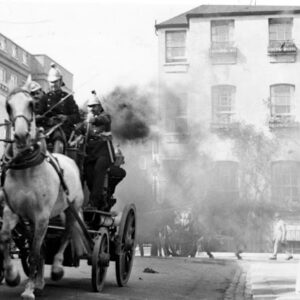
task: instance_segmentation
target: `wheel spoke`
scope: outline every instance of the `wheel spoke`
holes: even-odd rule
[[[136,219],[135,206],[132,204],[124,208],[124,210],[120,225],[120,244],[118,244],[118,249],[116,263],[116,272],[117,282],[119,286],[124,286],[127,282],[130,275],[134,257],[135,234],[136,230],[135,231]]]

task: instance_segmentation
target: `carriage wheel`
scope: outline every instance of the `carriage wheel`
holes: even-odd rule
[[[136,211],[135,206],[136,205],[132,204],[125,207],[123,212],[119,230],[117,241],[117,245],[116,262],[115,266],[116,270],[116,277],[118,285],[122,288],[128,282],[132,268],[135,251],[136,224]]]
[[[96,239],[95,244],[93,249],[92,260],[92,283],[93,291],[97,292],[101,292],[103,288],[108,266],[109,266],[110,257],[109,246],[109,234],[107,229],[105,228],[100,228],[99,233],[99,235]]]

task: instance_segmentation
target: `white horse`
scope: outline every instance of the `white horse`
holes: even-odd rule
[[[57,280],[63,277],[63,269],[62,264],[64,251],[71,238],[78,242],[79,248],[82,244],[80,228],[71,211],[70,204],[80,213],[84,197],[78,167],[73,160],[61,154],[53,154],[57,160],[63,172],[63,177],[69,192],[68,196],[62,187],[62,182],[56,170],[49,162],[47,155],[43,155],[40,151],[40,143],[37,139],[33,100],[29,91],[31,80],[29,76],[25,85],[10,92],[6,100],[6,107],[13,130],[13,145],[11,149],[11,159],[8,164],[2,193],[5,199],[3,214],[3,223],[0,235],[0,249],[3,253],[4,259],[4,272],[6,281],[8,285],[14,286],[20,284],[20,276],[9,255],[9,244],[11,237],[11,232],[18,223],[20,219],[29,221],[32,225],[32,233],[33,237],[29,257],[29,264],[30,270],[29,279],[22,294],[22,299],[35,299],[34,291],[43,289],[45,284],[43,271],[44,263],[41,253],[41,249],[46,233],[50,218],[60,215],[64,212],[66,217],[65,231],[57,254],[55,255],[51,271],[52,279]]]

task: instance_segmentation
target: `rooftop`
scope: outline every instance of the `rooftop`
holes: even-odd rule
[[[166,21],[156,24],[156,29],[164,28],[179,27],[188,27],[189,23],[189,18],[195,18],[193,17],[204,18],[213,17],[236,16],[263,15],[290,14],[300,14],[300,6],[274,6],[250,5],[252,6],[246,5],[202,5],[172,18]]]

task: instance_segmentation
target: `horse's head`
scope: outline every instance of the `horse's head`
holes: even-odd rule
[[[30,93],[30,89],[31,77],[29,76],[24,86],[13,89],[9,94],[6,100],[6,109],[11,123],[13,128],[13,133],[14,141],[18,150],[22,150],[28,148],[31,142],[31,138],[33,137],[32,130],[35,130],[34,113],[34,101]]]

